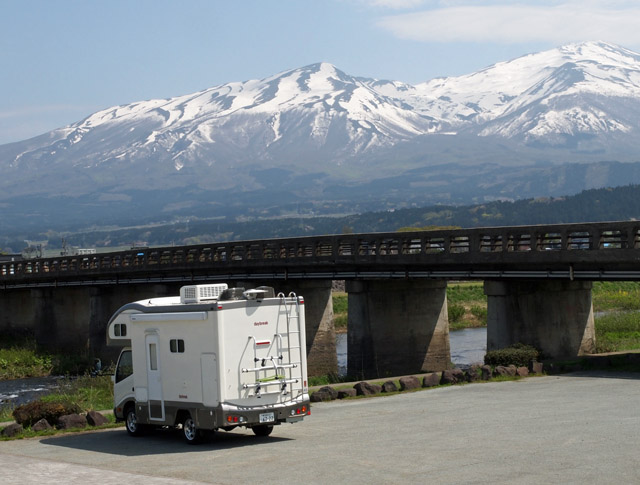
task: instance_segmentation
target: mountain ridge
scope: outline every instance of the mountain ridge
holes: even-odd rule
[[[414,84],[352,76],[325,62],[281,72],[260,80],[227,83],[173,98],[148,100],[103,109],[73,124],[25,141],[0,146],[0,202],[6,209],[4,219],[21,212],[20,204],[33,204],[48,224],[63,216],[51,208],[36,204],[35,198],[60,197],[77,200],[78,219],[90,220],[96,211],[125,210],[112,202],[134,200],[145,214],[155,212],[158,218],[184,217],[186,208],[205,205],[222,214],[255,214],[257,202],[269,213],[290,211],[290,205],[310,204],[318,214],[342,206],[360,207],[378,198],[380,205],[391,208],[438,202],[468,203],[491,199],[554,195],[547,180],[550,169],[560,177],[564,163],[639,163],[640,54],[605,42],[584,42],[504,61],[471,74]],[[635,170],[610,166],[590,184],[607,185],[613,172],[635,174]],[[523,187],[520,172],[533,174],[530,184],[540,183],[540,194]],[[163,201],[151,196],[154,190],[167,194]],[[488,193],[482,186],[493,186],[496,192]],[[585,180],[576,190],[589,188]],[[367,187],[375,187],[374,193],[366,193]]]

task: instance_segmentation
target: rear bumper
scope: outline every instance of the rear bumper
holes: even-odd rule
[[[308,394],[306,394],[301,398],[283,403],[261,406],[253,406],[249,407],[236,405],[228,403],[221,403],[219,410],[220,413],[218,422],[220,426],[238,426],[271,425],[275,425],[287,422],[295,422],[302,421],[305,416],[309,414],[310,402]]]

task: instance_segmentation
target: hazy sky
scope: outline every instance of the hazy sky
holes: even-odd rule
[[[543,0],[518,2],[475,0],[0,0],[0,144],[22,140],[79,120],[100,109],[141,100],[170,97],[186,94],[228,82],[262,78],[290,69],[326,60],[351,75],[403,81],[414,84],[437,77],[466,74],[497,62],[572,42],[602,39],[640,52],[640,1]]]

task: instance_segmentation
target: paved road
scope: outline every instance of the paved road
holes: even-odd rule
[[[184,444],[174,433],[160,433],[137,439],[129,438],[123,429],[36,439],[0,442],[0,481],[4,484],[107,484],[122,483],[149,484],[211,483],[218,484],[311,484],[344,483],[355,484],[422,483],[531,484],[640,483],[640,470],[637,459],[640,446],[640,374],[580,374],[531,378],[515,382],[496,382],[434,389],[410,394],[313,405],[311,416],[302,423],[277,427],[270,438],[258,438],[245,431],[222,432],[214,441],[195,447]]]

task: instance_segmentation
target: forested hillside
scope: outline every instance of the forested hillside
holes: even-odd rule
[[[146,245],[195,244],[208,242],[328,234],[395,231],[405,228],[426,228],[432,226],[450,226],[469,227],[568,223],[640,219],[640,185],[631,185],[622,187],[587,190],[574,196],[558,198],[530,199],[513,202],[499,201],[473,206],[441,206],[368,213],[343,217],[302,217],[247,221],[243,222],[195,220],[167,225],[96,231],[65,235],[69,244],[84,247],[124,246],[142,243]],[[58,237],[64,236],[49,233],[50,245],[55,246]]]

